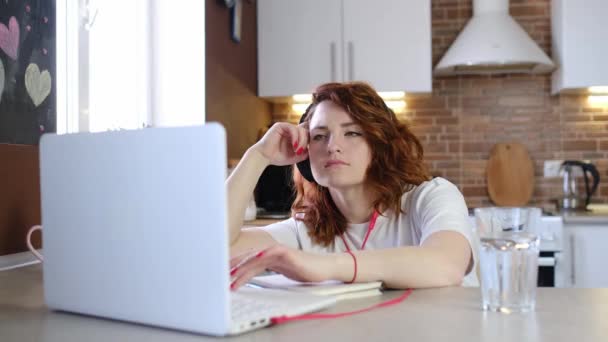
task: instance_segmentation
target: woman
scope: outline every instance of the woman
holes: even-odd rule
[[[277,122],[262,139],[248,150],[227,181],[229,204],[229,223],[232,258],[231,262],[232,290],[237,289],[251,278],[267,269],[275,271],[295,280],[316,282],[332,279],[348,282],[382,281],[389,288],[412,288],[450,286],[476,282],[472,237],[466,204],[458,188],[443,178],[431,179],[423,163],[423,152],[420,142],[384,103],[375,90],[365,83],[331,83],[319,86],[300,126]],[[297,196],[292,208],[293,218],[258,229],[241,229],[244,209],[258,179],[267,165],[291,165],[297,163],[299,167],[294,169],[294,180]]]

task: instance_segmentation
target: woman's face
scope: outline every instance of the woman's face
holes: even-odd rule
[[[309,126],[309,156],[313,175],[318,184],[326,187],[341,188],[364,184],[367,169],[371,159],[371,149],[364,137],[364,133],[361,127],[355,123],[346,111],[332,102],[327,100],[318,104],[311,119]]]

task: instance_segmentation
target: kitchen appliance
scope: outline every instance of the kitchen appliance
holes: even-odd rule
[[[526,32],[509,14],[509,0],[473,0],[473,15],[450,47],[434,69],[434,76],[474,74],[539,73],[548,73],[556,67],[551,60]]]
[[[277,166],[271,165],[266,167],[259,179],[254,191],[255,201],[258,208],[257,219],[286,219],[290,217],[291,211],[291,206],[295,199],[295,193],[292,186],[292,166]]]
[[[544,214],[541,218],[540,241],[539,269],[537,283],[539,287],[567,287],[567,272],[569,265],[564,259],[563,249],[564,247],[564,235],[563,218],[560,216],[546,216]]]
[[[599,182],[599,173],[597,169],[593,164],[580,161],[566,160],[561,164],[560,172],[563,172],[563,196],[557,200],[557,204],[558,210],[586,210],[592,196],[597,189]],[[582,170],[585,187],[584,194],[578,187],[575,172],[578,169]],[[592,183],[590,182],[589,175],[591,173]]]

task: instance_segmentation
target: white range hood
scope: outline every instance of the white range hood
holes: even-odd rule
[[[554,64],[551,60],[536,44],[520,26],[509,14],[509,0],[473,0],[473,16],[437,65],[434,70],[434,75],[498,74],[511,73],[548,73],[554,69]]]

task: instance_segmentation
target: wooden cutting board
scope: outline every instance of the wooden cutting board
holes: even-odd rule
[[[532,196],[534,188],[534,165],[525,146],[518,143],[497,143],[491,151],[486,170],[488,191],[491,200],[498,206],[523,206],[527,205]]]

